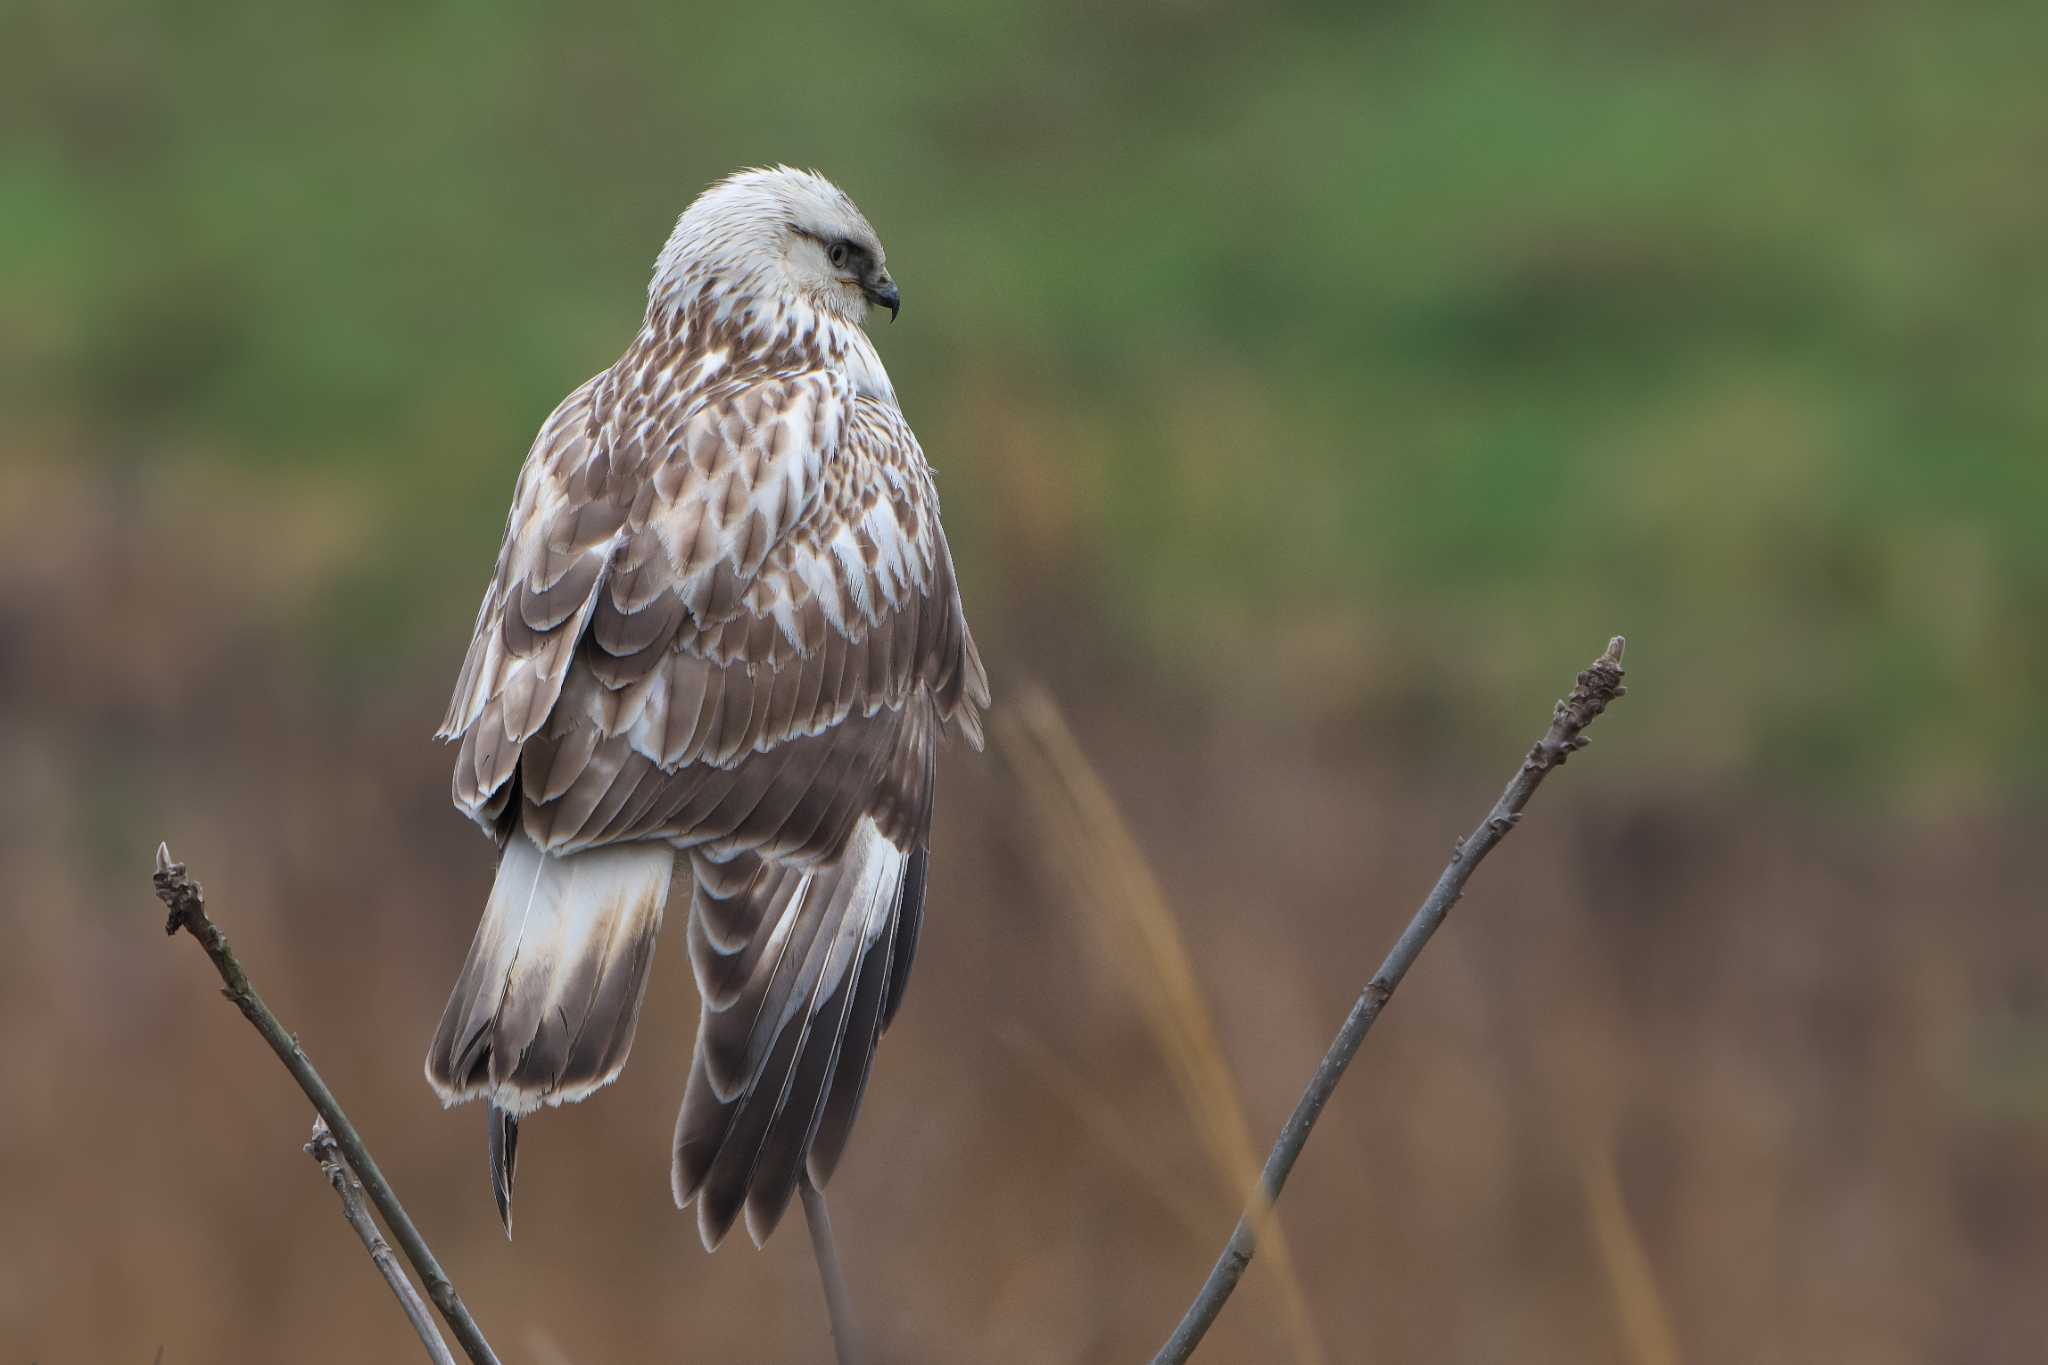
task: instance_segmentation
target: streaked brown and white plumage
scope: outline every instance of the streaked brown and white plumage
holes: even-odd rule
[[[681,216],[656,266],[644,325],[619,361],[571,393],[544,424],[519,476],[503,544],[440,737],[458,742],[453,800],[504,847],[495,887],[427,1060],[427,1077],[446,1102],[489,1101],[493,1183],[507,1224],[518,1118],[544,1105],[580,1100],[617,1077],[626,1060],[671,879],[690,878],[689,952],[702,999],[698,1039],[674,1140],[673,1192],[714,1248],[743,1209],[757,1244],[772,1231],[802,1178],[822,1188],[843,1152],[878,1040],[900,1004],[921,920],[937,746],[948,722],[979,748],[988,685],[961,607],[932,477],[863,324],[869,303],[898,304],[879,240],[850,199],[819,175],[785,168],[742,172],[710,188]]]

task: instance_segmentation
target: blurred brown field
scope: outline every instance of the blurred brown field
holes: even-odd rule
[[[492,850],[445,806],[445,753],[427,739],[467,623],[395,671],[320,669],[292,644],[310,593],[346,554],[347,523],[319,493],[226,489],[191,471],[142,479],[25,462],[6,472],[0,810],[8,951],[0,959],[6,1109],[0,1125],[0,1359],[44,1362],[403,1361],[417,1350],[302,1152],[309,1108],[232,1008],[192,944],[164,941],[147,874],[157,838],[190,862],[258,984],[324,1069],[507,1361],[822,1360],[826,1329],[801,1228],[706,1256],[666,1195],[666,1149],[696,1009],[672,925],[631,1066],[597,1101],[537,1118],[524,1141],[517,1241],[498,1232],[484,1175],[481,1115],[440,1110],[419,1075],[421,1053],[486,891]],[[2047,917],[2039,913],[2037,823],[2013,812],[1886,815],[1630,767],[1632,696],[1485,868],[1360,1055],[1280,1206],[1310,1331],[1296,1333],[1273,1261],[1259,1261],[1200,1358],[1357,1361],[2006,1361],[2037,1358],[2048,1333]],[[832,1197],[859,1304],[883,1361],[1126,1361],[1150,1355],[1221,1246],[1242,1193],[1211,1158],[1210,1115],[1190,1113],[1142,1001],[1156,963],[1090,923],[1070,862],[1001,747],[946,756],[930,919],[914,983]],[[1518,754],[1431,759],[1358,721],[1298,723],[1202,699],[1121,654],[1109,618],[1080,618],[1044,647],[1015,626],[1045,613],[1030,584],[969,583],[1004,706],[1042,676],[1158,875],[1258,1144],[1269,1140],[1351,997]],[[1632,633],[1631,684],[1640,697],[1661,685],[1658,629]],[[1601,641],[1554,640],[1559,688]],[[1532,738],[1551,697],[1525,703]]]

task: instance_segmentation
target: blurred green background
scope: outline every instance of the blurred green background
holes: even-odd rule
[[[2048,756],[2048,250],[2048,100],[2041,93],[2048,11],[2038,5],[1580,3],[1268,9],[1192,2],[1119,7],[928,4],[860,14],[839,6],[144,6],[25,3],[4,20],[0,367],[14,439],[120,465],[177,457],[225,466],[237,481],[316,480],[350,498],[346,584],[321,610],[352,658],[439,642],[492,550],[513,468],[554,399],[622,348],[667,224],[700,185],[737,165],[790,160],[841,179],[883,230],[910,303],[883,346],[943,481],[970,583],[1053,566],[1115,634],[1194,687],[1311,690],[1289,702],[1456,712],[1458,732],[1497,748],[1516,706],[1611,627],[1641,632],[1661,674],[1631,759],[1842,785],[1913,772],[1887,792],[1915,803],[2038,783]]]
[[[1062,700],[1180,914],[1256,1133],[1269,1134],[1363,975],[1578,666],[1625,630],[1633,689],[1421,967],[1301,1169],[1294,1298],[1255,1275],[1219,1330],[1216,1359],[2010,1360],[2048,1341],[2048,933],[2036,863],[2048,761],[2048,5],[1947,3],[984,4],[16,3],[0,14],[0,849],[12,887],[0,1026],[46,1044],[5,1054],[0,1196],[26,1231],[0,1254],[0,1352],[45,1360],[393,1359],[410,1349],[295,1149],[303,1108],[152,920],[147,855],[169,834],[393,1168],[511,1359],[818,1358],[822,1340],[801,1236],[705,1259],[667,1203],[660,1163],[695,1010],[672,944],[626,1081],[527,1137],[521,1241],[508,1253],[490,1220],[473,1115],[439,1116],[415,1068],[488,881],[488,851],[444,805],[445,753],[430,744],[528,441],[559,397],[623,349],[671,221],[703,184],[747,163],[815,165],[851,191],[883,234],[907,307],[878,343],[935,467],[970,609],[1002,703],[1039,678]],[[834,1197],[870,1259],[856,1276],[892,1360],[1124,1360],[1156,1345],[1227,1229],[1238,1187],[1209,1170],[1117,960],[1064,914],[1072,899],[1002,756],[948,758],[929,945]]]

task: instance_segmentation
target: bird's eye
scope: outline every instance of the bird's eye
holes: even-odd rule
[[[831,243],[827,250],[828,260],[834,269],[845,269],[851,260],[853,249],[849,242],[842,240]]]

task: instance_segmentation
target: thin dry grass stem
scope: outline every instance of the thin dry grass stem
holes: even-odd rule
[[[294,1078],[330,1131],[330,1140],[363,1188],[472,1365],[498,1365],[497,1357],[355,1128],[293,1034],[289,1032],[256,991],[220,929],[207,915],[202,886],[159,844],[153,879],[156,895],[169,911],[164,930],[171,936],[183,929],[203,948],[226,986],[222,994],[241,1011]]]
[[[1599,658],[1579,675],[1569,697],[1556,703],[1551,722],[1480,823],[1454,844],[1448,863],[1375,974],[1360,993],[1275,1142],[1262,1171],[1259,1187],[1195,1298],[1152,1365],[1182,1365],[1197,1348],[1249,1266],[1270,1204],[1277,1199],[1315,1126],[1368,1032],[1422,951],[1460,897],[1476,866],[1516,827],[1527,804],[1544,778],[1590,742],[1584,732],[1626,689],[1622,686],[1624,639],[1616,635]]]
[[[1027,687],[995,715],[998,740],[1031,799],[1034,810],[1080,900],[1096,909],[1084,918],[1104,939],[1109,960],[1141,964],[1129,974],[1153,1035],[1169,1061],[1185,1106],[1195,1119],[1227,1194],[1234,1199],[1257,1187],[1259,1160],[1247,1117],[1177,919],[1154,872],[1107,787],[1095,771],[1056,704],[1042,688]],[[1275,1217],[1261,1228],[1272,1260],[1295,1359],[1303,1365],[1318,1365],[1327,1360],[1283,1229]]]
[[[1124,1164],[1134,1178],[1195,1237],[1207,1236],[1209,1223],[1185,1184],[1167,1179],[1138,1134],[1122,1118],[1117,1103],[1109,1096],[1086,1083],[1073,1067],[1066,1065],[1039,1039],[1013,1027],[998,1036],[1045,1091],[1071,1112],[1098,1144]]]
[[[1678,1342],[1649,1257],[1627,1206],[1616,1166],[1611,1135],[1582,1144],[1581,1177],[1589,1225],[1615,1302],[1619,1323],[1632,1360],[1639,1365],[1683,1365]]]

